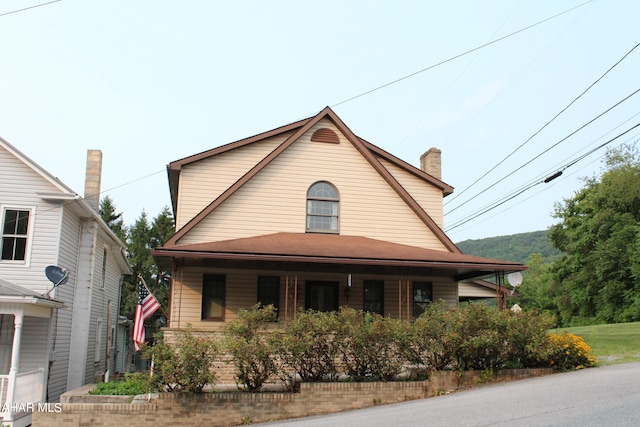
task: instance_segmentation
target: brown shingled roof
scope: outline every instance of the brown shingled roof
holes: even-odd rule
[[[527,269],[522,264],[455,253],[427,249],[383,241],[364,237],[328,234],[302,233],[276,233],[261,236],[205,243],[170,246],[155,249],[152,254],[160,264],[173,258],[196,259],[219,259],[245,261],[278,261],[329,264],[374,265],[389,267],[409,267],[442,269],[455,276],[476,277],[498,271],[517,271]]]

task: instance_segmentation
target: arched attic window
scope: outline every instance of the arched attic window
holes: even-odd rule
[[[307,208],[306,231],[314,233],[339,233],[339,215],[339,196],[337,190],[331,183],[324,181],[320,181],[313,184],[309,189],[307,193]]]

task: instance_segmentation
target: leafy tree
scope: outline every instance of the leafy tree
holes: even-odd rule
[[[502,236],[491,237],[482,239],[468,240],[457,243],[457,245],[464,253],[479,256],[496,259],[502,259],[516,262],[525,263],[530,256],[535,253],[539,253],[548,261],[552,261],[561,257],[562,253],[553,247],[549,239],[547,230],[538,231]]]
[[[562,221],[550,228],[550,237],[554,246],[567,254],[550,268],[554,278],[553,291],[563,325],[640,321],[640,154],[635,144],[621,146],[606,153],[605,168],[600,178],[585,179],[585,186],[572,197],[556,205],[554,216]]]
[[[524,274],[524,280],[522,285],[517,290],[520,296],[514,299],[513,303],[518,303],[523,310],[530,311],[534,310],[555,316],[559,316],[557,306],[551,293],[551,289],[553,278],[551,271],[551,264],[546,262],[545,258],[540,254],[532,254],[526,262],[528,269]]]

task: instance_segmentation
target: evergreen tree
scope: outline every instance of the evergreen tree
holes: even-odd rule
[[[164,244],[166,240],[173,235],[175,229],[173,216],[167,207],[150,223],[144,210],[133,226],[128,228],[127,247],[127,255],[133,271],[132,275],[124,281],[122,294],[121,313],[133,320],[138,297],[138,287],[141,276],[151,292],[159,302],[162,308],[153,315],[151,323],[156,322],[156,326],[160,327],[166,323],[165,313],[168,307],[168,301],[170,278],[170,272],[164,272],[159,270],[151,255],[151,250]]]
[[[127,241],[127,256],[133,272],[131,276],[127,277],[123,283],[121,303],[121,313],[130,319],[134,318],[138,295],[138,286],[140,282],[139,277],[142,277],[148,285],[151,281],[153,264],[153,260],[150,253],[151,229],[145,210],[128,230]]]
[[[99,214],[103,220],[122,242],[126,244],[126,237],[127,231],[122,218],[122,212],[116,214],[116,207],[109,195],[102,199],[100,205]]]

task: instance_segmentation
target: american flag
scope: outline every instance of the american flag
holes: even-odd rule
[[[154,296],[150,293],[145,285],[141,282],[139,285],[139,293],[138,304],[136,308],[133,330],[133,339],[135,351],[139,350],[141,345],[145,340],[145,334],[144,321],[150,317],[156,311],[160,308],[160,305]]]

